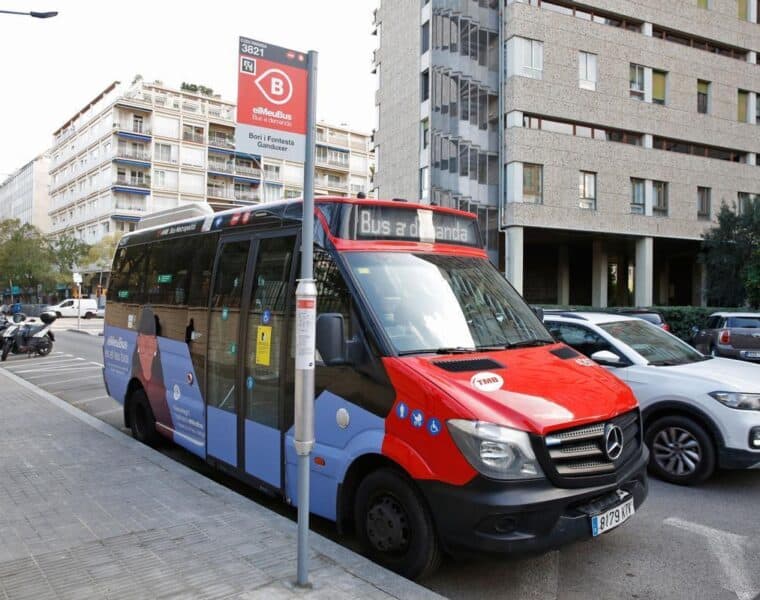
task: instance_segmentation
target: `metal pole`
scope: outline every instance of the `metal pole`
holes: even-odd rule
[[[295,386],[295,447],[297,454],[298,543],[297,548],[297,586],[308,587],[308,553],[310,474],[310,454],[314,444],[314,371],[316,340],[316,305],[317,291],[313,276],[314,185],[314,161],[316,110],[317,52],[310,51],[307,58],[308,78],[307,125],[304,172],[303,210],[301,248],[301,276],[296,291],[296,348],[295,367],[296,371]]]
[[[81,283],[77,283],[78,298],[77,303],[77,330],[81,329],[80,328],[81,306]]]

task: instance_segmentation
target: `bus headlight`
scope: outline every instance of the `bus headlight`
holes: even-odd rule
[[[760,393],[746,393],[732,392],[716,391],[709,394],[709,395],[723,404],[731,408],[746,410],[760,410]]]
[[[459,449],[473,468],[486,477],[503,480],[538,479],[544,476],[532,450],[528,434],[525,432],[485,422],[455,419],[447,421],[449,431]]]

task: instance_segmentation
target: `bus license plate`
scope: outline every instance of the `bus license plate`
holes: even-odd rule
[[[629,519],[634,513],[634,500],[631,498],[621,504],[602,513],[591,517],[592,535],[595,537],[620,525]]]

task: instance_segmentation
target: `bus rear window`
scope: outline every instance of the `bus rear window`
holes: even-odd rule
[[[338,236],[345,239],[358,240],[382,240],[453,244],[474,247],[483,247],[482,241],[476,219],[463,215],[413,207],[400,207],[368,204],[349,205],[350,215],[344,215]]]

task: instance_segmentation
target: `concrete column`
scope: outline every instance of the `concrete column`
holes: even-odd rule
[[[605,308],[608,304],[608,259],[602,240],[596,240],[593,242],[592,259],[592,306],[600,308]]]
[[[757,52],[755,51],[749,51],[747,54],[747,62],[752,64],[756,64],[757,62]]]
[[[757,166],[758,164],[758,159],[759,155],[755,153],[748,153],[747,156],[747,164],[753,166]]]
[[[644,70],[645,95],[644,100],[648,103],[652,103],[653,93],[653,69],[649,67],[645,67]]]
[[[757,92],[749,92],[748,97],[748,105],[747,109],[748,115],[748,123],[752,124],[756,124],[756,106]]]
[[[511,111],[507,113],[506,124],[507,128],[519,127],[523,127],[523,111]]]
[[[570,281],[569,256],[569,251],[567,245],[561,245],[558,249],[558,278],[557,287],[558,291],[557,298],[557,303],[561,305],[569,305]]]
[[[643,35],[650,37],[652,37],[653,33],[653,27],[652,23],[650,23],[646,22],[642,24],[642,28],[641,31]]]
[[[512,162],[506,165],[506,203],[521,203],[523,200],[523,164],[520,162]]]
[[[505,248],[506,254],[506,271],[505,276],[516,290],[521,294],[523,293],[523,274],[524,232],[523,227],[516,226],[510,227],[506,230]]]
[[[750,1],[748,8],[748,21],[754,23],[758,23],[758,7],[756,2]]]
[[[649,237],[637,239],[636,245],[635,288],[635,304],[638,306],[647,307],[653,305],[653,238]]]
[[[648,149],[652,149],[653,147],[653,134],[644,134],[642,143],[644,148]]]

